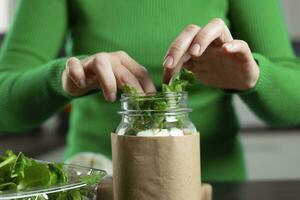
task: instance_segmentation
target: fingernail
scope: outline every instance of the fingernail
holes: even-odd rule
[[[171,68],[173,63],[173,57],[171,56],[167,56],[164,61],[163,65],[168,68]]]
[[[85,88],[86,86],[85,80],[83,79],[82,78],[79,82],[81,88]]]
[[[114,102],[116,99],[116,93],[112,92],[114,93],[110,93],[108,97],[108,99],[110,102]]]
[[[191,49],[191,54],[195,56],[198,56],[200,53],[200,45],[198,44],[194,44]]]

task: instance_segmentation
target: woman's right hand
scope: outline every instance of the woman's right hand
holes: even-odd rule
[[[121,51],[107,53],[105,52],[96,54],[82,60],[75,57],[70,57],[67,61],[65,69],[62,75],[62,85],[65,92],[69,95],[74,97],[83,95],[91,90],[102,89],[106,100],[112,102],[116,100],[117,88],[121,89],[126,84],[135,87],[138,91],[142,93],[155,92],[155,87],[146,69],[134,60],[126,53]]]

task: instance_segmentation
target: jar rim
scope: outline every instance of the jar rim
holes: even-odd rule
[[[169,98],[173,98],[178,97],[187,96],[188,93],[185,91],[181,91],[183,92],[150,92],[145,94],[143,93],[137,93],[137,95],[133,95],[128,93],[125,93],[121,94],[120,102],[125,101],[131,98],[139,98],[144,99],[142,98],[148,99],[146,98],[151,98],[155,97],[156,100],[159,100],[160,98],[164,99]]]
[[[185,113],[193,111],[191,109],[187,107],[187,100],[188,96],[186,91],[181,91],[183,92],[157,92],[142,94],[141,93],[133,94],[123,93],[121,96],[122,110],[118,112],[119,114],[128,115],[140,115],[152,113],[153,114],[177,115],[181,113]],[[142,109],[130,108],[127,103],[132,101],[141,102],[163,102],[167,103],[168,106],[163,109],[155,109],[155,107],[146,107],[146,109]]]
[[[179,109],[175,109],[161,110],[141,110],[122,110],[117,112],[118,114],[125,115],[135,116],[142,115],[151,113],[167,115],[176,115],[186,113],[192,112],[192,109],[188,108],[181,108]]]

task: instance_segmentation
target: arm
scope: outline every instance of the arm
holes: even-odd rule
[[[6,38],[0,56],[0,131],[21,131],[38,125],[65,105],[70,99],[81,96],[87,95],[101,88],[107,101],[116,101],[116,96],[117,88],[121,88],[125,83],[135,87],[141,92],[154,92],[155,88],[148,74],[147,70],[135,61],[127,54],[121,51],[107,53],[103,52],[92,55],[81,60],[76,58],[53,60],[56,56],[65,36],[68,21],[66,0],[52,0],[48,1],[34,0],[22,0],[12,28]]]
[[[270,0],[266,1],[256,0],[230,0],[229,15],[231,23],[231,29],[234,36],[247,42],[252,50],[253,55],[259,66],[260,72],[260,76],[255,88],[247,92],[238,94],[249,107],[253,111],[263,120],[271,125],[278,126],[287,126],[299,124],[300,120],[300,94],[299,90],[300,74],[300,63],[293,53],[280,10],[279,4],[277,0]]]
[[[259,1],[261,0],[229,0],[229,14],[231,25],[231,33],[222,19],[218,18],[212,20],[202,28],[196,25],[188,25],[175,40],[171,44],[167,52],[164,63],[164,80],[167,81],[171,76],[175,72],[182,66],[192,71],[195,75],[197,79],[206,85],[214,88],[237,91],[240,96],[249,107],[254,112],[263,120],[269,124],[275,126],[288,126],[300,124],[300,93],[297,85],[300,79],[300,62],[293,54],[284,25],[277,0]]]
[[[22,131],[38,125],[58,110],[70,100],[64,93],[61,86],[61,74],[64,68],[65,63],[65,59],[57,60],[52,60],[56,57],[65,36],[67,25],[67,13],[66,2],[62,0],[52,0],[47,2],[38,0],[25,0],[20,2],[12,27],[5,39],[0,55],[0,131]]]

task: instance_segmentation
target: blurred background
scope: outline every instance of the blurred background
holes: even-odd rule
[[[234,99],[235,107],[240,118],[242,126],[241,136],[246,154],[246,159],[250,180],[266,179],[300,179],[300,128],[286,129],[271,129],[265,126],[264,123],[254,116],[237,96]],[[68,128],[68,111],[64,112],[51,118],[39,128],[30,132],[15,135],[4,133],[0,133],[0,155],[7,149],[12,149],[17,152],[22,151],[28,155],[40,159],[52,161],[58,161],[62,160],[62,155],[64,151],[66,132]],[[287,25],[288,30],[296,53],[300,56],[300,26],[299,22],[300,16],[300,0],[281,0],[282,9]],[[16,0],[0,0],[0,47],[4,37],[12,21],[13,16],[16,4]]]

